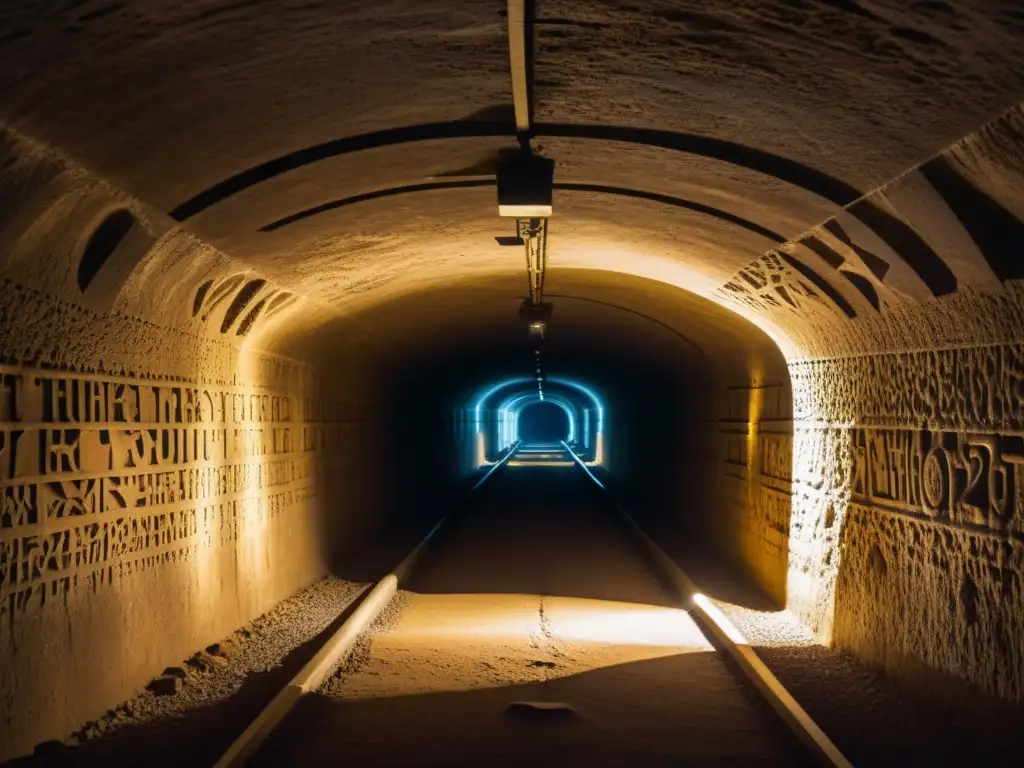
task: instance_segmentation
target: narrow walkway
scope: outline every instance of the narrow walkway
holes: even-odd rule
[[[375,637],[361,660],[317,695],[308,697],[263,749],[255,762],[260,765],[526,765],[647,766],[670,765],[795,766],[805,761],[796,744],[757,697],[721,659],[686,612],[676,608],[604,508],[595,490],[576,468],[520,466],[502,469],[451,534],[437,545],[403,594],[404,606],[389,630]],[[572,712],[508,708],[512,702],[565,703]]]

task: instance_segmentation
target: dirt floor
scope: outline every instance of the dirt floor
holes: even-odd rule
[[[258,755],[257,765],[449,765],[800,765],[804,757],[787,732],[707,640],[687,613],[676,608],[576,468],[511,468],[496,477],[464,520],[432,550],[397,606],[353,659],[315,695],[307,698]],[[526,472],[535,474],[536,482],[522,483]]]

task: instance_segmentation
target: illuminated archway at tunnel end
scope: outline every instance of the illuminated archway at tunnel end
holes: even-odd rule
[[[470,410],[474,432],[476,467],[493,465],[519,440],[519,422],[522,412],[529,406],[542,401],[552,403],[564,411],[568,420],[567,441],[589,466],[602,466],[606,460],[605,429],[607,408],[603,400],[594,388],[575,379],[564,377],[549,377],[543,398],[539,393],[534,379],[525,377],[511,377],[477,390],[470,401]]]

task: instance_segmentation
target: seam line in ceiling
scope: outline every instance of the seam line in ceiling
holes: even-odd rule
[[[858,189],[824,172],[789,158],[726,140],[682,132],[614,125],[549,123],[535,125],[535,137],[586,139],[637,144],[715,159],[778,179],[817,195],[844,208],[864,196]],[[509,125],[504,122],[470,120],[407,126],[333,140],[292,152],[243,171],[199,193],[175,208],[169,215],[177,221],[182,222],[239,193],[285,173],[335,157],[374,148],[441,139],[509,137]]]
[[[722,220],[764,237],[777,244],[787,242],[783,236],[754,222],[719,208],[669,195],[616,186],[568,182],[554,182],[553,187],[557,190],[595,193],[639,199],[688,210]],[[299,211],[260,227],[259,232],[271,232],[330,211],[367,201],[426,191],[440,191],[472,188],[495,187],[495,179],[472,179],[422,183],[385,189],[330,201],[311,208]]]

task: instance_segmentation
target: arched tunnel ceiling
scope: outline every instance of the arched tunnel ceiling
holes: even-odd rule
[[[508,378],[520,378],[530,371],[532,350],[515,312],[521,301],[522,275],[490,275],[409,293],[384,303],[342,316],[313,331],[288,333],[277,340],[280,348],[307,359],[336,361],[323,374],[337,380],[332,384],[350,404],[375,397],[386,387],[406,388],[418,396],[420,382],[427,382],[459,408],[479,396],[479,390]],[[691,292],[681,292],[665,283],[602,271],[555,269],[548,277],[548,297],[554,306],[550,337],[544,353],[548,368],[556,378],[567,376],[601,389],[612,379],[663,382],[719,376],[756,385],[786,377],[784,361],[770,339],[736,314]],[[347,376],[351,366],[359,366],[360,377]]]
[[[257,3],[218,2],[8,4],[0,14],[3,29],[2,118],[19,133],[53,147],[229,255],[333,312],[354,296],[384,298],[389,283],[407,289],[471,274],[520,269],[521,254],[496,247],[493,237],[509,227],[495,215],[492,157],[513,144],[504,3]],[[535,115],[538,148],[558,161],[552,264],[636,272],[640,257],[670,266],[671,281],[706,294],[780,241],[793,238],[952,143],[1024,97],[1024,70],[1015,43],[1024,21],[1017,2],[972,3],[779,0],[682,8],[675,2],[591,3],[549,0],[537,7]]]

